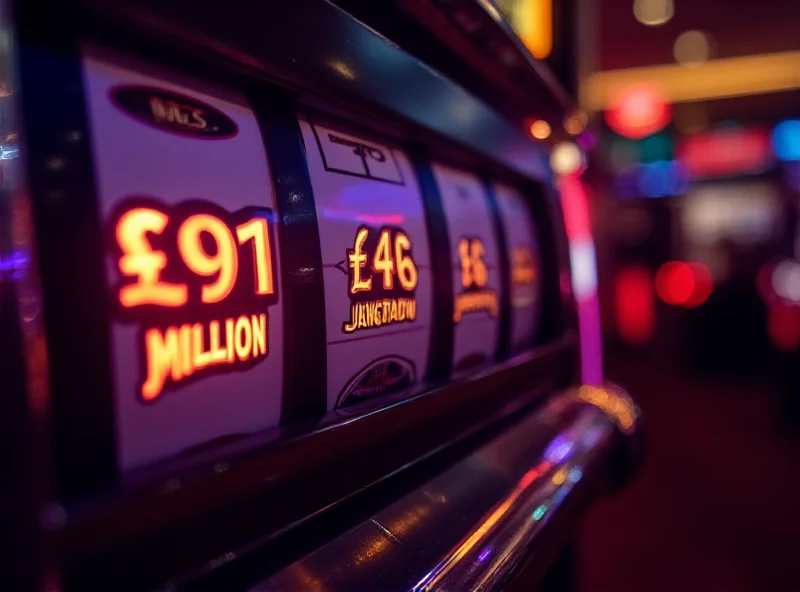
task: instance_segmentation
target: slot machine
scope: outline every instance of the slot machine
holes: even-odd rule
[[[527,137],[520,116],[563,117],[570,103],[543,66],[532,59],[488,2],[391,2],[380,12],[358,3],[299,0],[289,3],[70,0],[56,5],[8,0],[1,3],[3,103],[0,204],[0,314],[3,381],[0,580],[8,590],[498,590],[517,582],[566,582],[574,565],[567,559],[582,516],[596,497],[625,481],[639,460],[640,414],[631,397],[614,385],[583,385],[566,237],[543,146]]]

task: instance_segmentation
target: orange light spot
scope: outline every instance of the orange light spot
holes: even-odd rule
[[[227,297],[233,289],[238,273],[238,261],[237,246],[233,236],[225,223],[217,217],[205,214],[196,214],[186,219],[181,225],[178,231],[178,245],[181,255],[189,269],[200,275],[208,276],[217,275],[216,281],[201,288],[201,300],[205,303],[216,303]],[[204,249],[200,239],[203,232],[212,236],[216,244],[216,254],[210,256]]]
[[[116,238],[123,254],[119,261],[119,269],[123,275],[137,277],[137,282],[120,288],[119,299],[123,307],[130,308],[148,304],[170,307],[178,307],[184,305],[188,298],[188,289],[186,285],[168,283],[160,281],[160,274],[168,262],[165,252],[153,250],[146,233],[161,234],[168,223],[168,217],[161,212],[147,208],[134,208],[120,217],[115,230]]]

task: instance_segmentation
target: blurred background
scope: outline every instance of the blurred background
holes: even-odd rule
[[[564,86],[580,98],[580,109],[564,122],[531,121],[531,135],[552,145],[551,165],[557,173],[571,246],[573,281],[580,304],[582,332],[603,330],[604,352],[587,352],[583,379],[598,380],[602,362],[606,377],[627,387],[639,397],[651,430],[646,467],[631,488],[599,505],[590,519],[581,542],[581,585],[588,591],[663,590],[800,590],[800,474],[796,463],[800,456],[800,352],[800,234],[797,229],[800,194],[800,2],[793,0],[497,0],[498,7],[530,52],[547,62]],[[597,278],[591,271],[590,259],[599,262]]]

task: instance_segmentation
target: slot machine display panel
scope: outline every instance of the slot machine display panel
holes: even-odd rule
[[[518,189],[506,184],[494,183],[492,187],[504,231],[506,251],[510,269],[510,349],[512,353],[521,351],[533,345],[537,333],[541,306],[541,270],[539,246],[535,222],[529,201]]]
[[[83,68],[94,154],[100,221],[107,249],[105,260],[110,302],[113,391],[119,469],[125,470],[160,460],[219,437],[256,432],[279,424],[281,408],[283,319],[277,279],[280,262],[273,184],[258,124],[246,98],[238,93],[88,47],[84,53]]]
[[[428,363],[432,308],[432,281],[428,240],[422,196],[409,158],[401,149],[363,133],[318,117],[299,116],[315,199],[322,256],[326,306],[327,378],[328,409],[343,408],[371,398],[409,388],[415,384]]]
[[[573,343],[560,330],[535,350],[536,296],[526,291],[518,318],[503,302],[515,293],[504,283],[509,252],[521,242],[535,252],[537,239],[523,240],[504,217],[504,190],[526,201],[529,187],[547,180],[528,138],[509,127],[497,111],[436,74],[425,80],[444,94],[423,93],[460,101],[487,125],[479,139],[454,119],[436,116],[427,98],[421,110],[371,109],[371,94],[312,93],[232,64],[242,56],[205,61],[202,53],[172,52],[109,33],[100,41],[116,51],[84,44],[79,56],[91,175],[96,185],[86,198],[98,210],[92,220],[103,239],[102,272],[108,318],[109,392],[115,449],[115,473],[98,488],[57,499],[64,509],[65,572],[70,583],[97,581],[136,564],[135,581],[154,583],[165,573],[158,563],[177,570],[206,555],[194,548],[221,550],[284,529],[446,446],[510,413],[507,403],[527,404],[566,382]],[[293,248],[284,231],[301,223],[287,214],[285,183],[305,178],[315,209],[302,220],[310,243],[320,244],[320,262],[309,257],[305,278],[321,287],[316,302],[325,313],[308,333],[298,330],[299,315],[285,281]],[[326,346],[320,365],[305,370],[325,377],[325,388],[313,393],[314,405],[288,417],[285,404],[300,396],[286,364],[301,365],[303,344],[321,336]],[[422,380],[442,332],[453,332],[446,370],[428,385]],[[429,69],[353,21],[417,77],[431,75]],[[310,476],[329,475],[329,487],[302,489]],[[435,316],[444,301],[458,313],[439,325]],[[131,298],[131,287],[153,286],[144,302]],[[511,335],[503,335],[500,317],[511,312]],[[304,159],[285,149],[290,140],[302,146]],[[448,241],[448,266],[433,261],[442,258],[442,241]],[[527,381],[536,386],[529,393],[509,388]],[[433,237],[431,220],[448,232]],[[497,353],[510,350],[522,354],[509,360]],[[447,290],[441,290],[440,275],[448,275]],[[182,550],[169,541],[189,542]],[[163,554],[172,545],[175,558]]]
[[[449,166],[434,163],[433,171],[441,196],[444,213],[447,224],[452,263],[454,340],[453,365],[455,373],[482,366],[493,360],[500,344],[499,320],[502,294],[499,251],[500,245],[493,222],[485,184],[476,175]]]

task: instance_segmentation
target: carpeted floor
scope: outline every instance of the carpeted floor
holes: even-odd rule
[[[666,371],[610,358],[606,377],[628,388],[639,401],[648,421],[649,449],[643,469],[626,490],[598,504],[589,517],[581,538],[581,590],[585,592],[645,592],[649,591],[756,592],[800,591],[800,437],[792,435],[781,420],[772,392],[756,383],[677,377]]]

